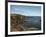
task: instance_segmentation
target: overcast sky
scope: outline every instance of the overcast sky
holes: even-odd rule
[[[19,5],[10,5],[10,12],[13,14],[19,14],[27,16],[41,16],[41,6],[31,6]]]

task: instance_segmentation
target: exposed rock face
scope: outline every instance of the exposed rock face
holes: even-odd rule
[[[24,30],[22,25],[23,25],[24,20],[24,16],[13,14],[11,14],[11,31],[23,31]]]
[[[16,14],[11,14],[10,18],[12,19],[10,19],[11,23],[11,32],[18,31],[27,31],[40,30],[41,28],[41,17],[33,16],[24,16]]]

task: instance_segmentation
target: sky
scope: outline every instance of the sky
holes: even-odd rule
[[[32,6],[20,5],[10,5],[10,13],[13,14],[18,14],[28,16],[41,16],[41,6]]]

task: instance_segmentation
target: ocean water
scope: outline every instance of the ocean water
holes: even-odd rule
[[[39,16],[26,16],[26,18],[25,18],[23,27],[26,29],[29,28],[38,28],[36,29],[41,30],[41,17]]]

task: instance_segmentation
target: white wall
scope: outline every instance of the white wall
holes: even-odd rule
[[[5,0],[0,0],[0,37],[5,37]],[[17,37],[45,37],[46,35],[18,36]],[[33,1],[37,1],[38,2],[39,1],[45,2],[45,0],[33,0]],[[29,0],[29,1],[32,1],[32,0]],[[46,14],[46,13],[45,13]],[[46,15],[45,16],[46,16]],[[45,23],[46,23],[46,22]]]
[[[18,1],[35,1],[40,2],[44,2],[46,0],[15,0]]]
[[[0,0],[0,37],[4,37],[5,31],[4,32],[5,28],[5,19],[4,21],[5,17],[5,4],[4,0]]]

